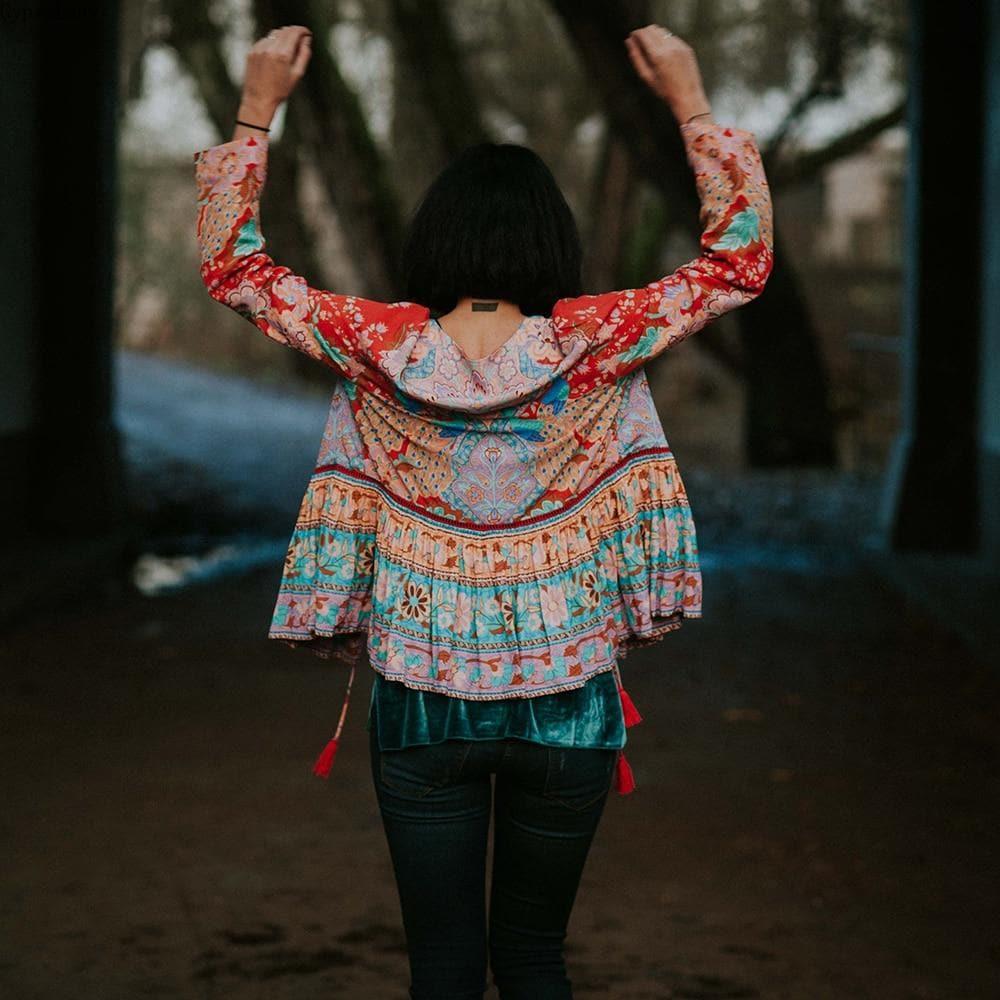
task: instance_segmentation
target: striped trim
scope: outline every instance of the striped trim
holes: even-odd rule
[[[561,563],[558,569],[545,573],[530,565],[521,568],[512,565],[506,570],[488,579],[455,569],[439,565],[433,567],[392,549],[391,545],[376,549],[375,560],[398,570],[405,570],[424,581],[444,580],[470,587],[483,587],[498,586],[506,588],[524,583],[553,581],[572,576],[589,563],[600,576],[603,572],[597,561],[598,554],[617,537],[632,530],[641,523],[650,521],[663,511],[677,509],[684,511],[684,517],[689,509],[684,501],[676,501],[667,505],[656,501],[644,507],[637,504],[632,514],[615,525],[586,549],[581,549]],[[683,557],[686,553],[681,549],[679,560],[671,562],[661,560],[647,569],[651,573],[666,574],[699,569],[696,556],[690,561]]]
[[[412,501],[387,490],[383,484],[367,474],[335,463],[316,467],[310,481],[325,478],[330,475],[340,476],[371,488],[390,505],[401,511],[460,533],[464,532],[474,535],[502,534],[506,536],[521,530],[528,530],[539,524],[555,522],[574,513],[579,507],[583,506],[594,492],[605,485],[624,476],[636,466],[648,460],[673,459],[673,451],[667,446],[651,446],[628,455],[607,469],[589,486],[568,504],[554,511],[536,515],[516,521],[506,522],[486,526],[471,522],[448,518],[425,510]]]

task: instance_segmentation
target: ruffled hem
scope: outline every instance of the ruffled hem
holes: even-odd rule
[[[327,471],[314,473],[303,498],[285,558],[281,581],[267,636],[295,648],[305,648],[324,659],[333,659],[352,665],[367,653],[367,635],[370,619],[378,493],[362,484]]]
[[[581,686],[638,647],[654,644],[689,618],[701,618],[701,581],[695,532],[684,487],[669,449],[652,448],[626,458],[566,509],[495,527],[469,526],[420,510],[363,477],[342,469],[315,474],[306,495],[289,549],[269,636],[352,665],[364,654],[379,673],[412,688],[480,699],[531,697]]]
[[[370,647],[368,653],[368,661],[371,667],[385,679],[404,684],[409,690],[438,693],[466,700],[508,700],[514,698],[530,699],[581,688],[598,675],[613,670],[616,663],[622,662],[634,650],[655,645],[665,639],[667,635],[681,627],[685,620],[701,619],[702,614],[680,610],[671,618],[654,627],[651,631],[643,635],[630,633],[619,640],[614,649],[614,657],[601,665],[580,673],[557,678],[549,685],[528,686],[523,684],[512,687],[486,691],[457,688],[450,682],[420,678],[411,670],[394,671],[371,657]]]
[[[650,644],[701,613],[701,581],[695,532],[684,487],[669,449],[653,448],[627,458],[577,502],[555,513],[490,528],[450,524],[394,501],[385,502],[378,519],[368,654],[372,664],[385,676],[422,690],[449,691],[466,698],[530,697],[580,685],[637,646]]]

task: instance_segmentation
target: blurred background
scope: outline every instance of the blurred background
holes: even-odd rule
[[[973,0],[944,9],[919,0],[297,0],[106,0],[85,5],[0,2],[3,122],[3,361],[0,370],[2,752],[5,763],[0,989],[7,997],[404,997],[406,945],[367,766],[368,675],[359,677],[337,765],[325,786],[309,770],[337,719],[345,673],[265,639],[285,549],[319,444],[334,376],[211,300],[198,277],[193,153],[231,138],[248,47],[274,26],[306,23],[315,35],[311,67],[273,127],[261,221],[269,254],[318,286],[387,301],[399,298],[395,263],[408,218],[427,184],[461,147],[484,138],[529,144],[549,163],[576,214],[584,245],[587,292],[642,286],[696,255],[698,232],[695,189],[673,119],[634,76],[622,40],[632,28],[660,22],[694,45],[717,120],[755,132],[775,200],[776,264],[764,294],[648,364],[650,386],[689,493],[704,567],[705,618],[629,659],[629,688],[647,722],[628,734],[638,793],[609,803],[574,913],[567,954],[578,997],[993,998],[1000,952],[987,929],[996,912],[1000,389],[1000,0]]]

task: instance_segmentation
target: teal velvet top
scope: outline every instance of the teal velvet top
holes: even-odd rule
[[[623,712],[614,672],[607,671],[597,675],[580,688],[527,698],[514,697],[491,700],[464,699],[440,693],[407,688],[401,681],[389,681],[375,672],[366,730],[376,725],[380,749],[399,749],[409,746],[439,742],[445,739],[488,740],[514,737],[551,746],[611,748],[621,749],[626,741]]]

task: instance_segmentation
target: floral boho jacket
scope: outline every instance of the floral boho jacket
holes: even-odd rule
[[[267,170],[268,137],[264,134],[225,142],[194,154],[201,278],[211,296],[249,320],[266,336],[314,358],[337,374],[322,441],[292,532],[268,636],[351,664],[351,675],[336,732],[314,769],[325,777],[338,743],[357,660],[363,654],[384,678],[466,699],[532,697],[581,686],[637,646],[657,641],[689,619],[701,617],[702,591],[695,527],[684,485],[654,407],[643,364],[721,315],[757,297],[773,267],[772,204],[754,134],[718,124],[690,123],[680,129],[701,204],[700,256],[645,287],[559,299],[548,316],[528,316],[503,345],[484,358],[469,358],[420,303],[384,302],[317,289],[267,255],[259,221],[259,201]],[[620,755],[619,792],[631,780]],[[639,721],[629,702],[625,717]]]

